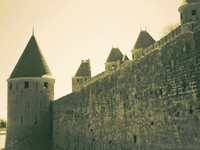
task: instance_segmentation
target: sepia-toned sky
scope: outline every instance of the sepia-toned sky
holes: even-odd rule
[[[34,26],[35,32],[35,36],[51,70],[56,80],[55,87],[55,99],[63,96],[71,92],[71,78],[77,70],[81,62],[81,59],[86,59],[90,58],[91,64],[92,76],[104,71],[104,64],[110,51],[112,46],[117,47],[131,59],[131,49],[132,49],[142,26],[142,30],[147,26],[147,30],[155,40],[159,40],[163,35],[163,30],[166,25],[179,22],[179,15],[178,8],[182,0],[0,0],[0,85],[0,118],[6,119],[7,109],[7,85],[6,81],[14,68],[24,49],[32,34],[32,29]]]

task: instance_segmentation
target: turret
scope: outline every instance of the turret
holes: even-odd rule
[[[111,71],[115,70],[119,67],[122,62],[123,55],[121,51],[120,52],[119,48],[112,48],[110,53],[106,61],[105,66],[105,70],[107,71]]]
[[[54,83],[55,81],[42,53],[38,45],[34,35],[32,35],[24,51],[14,69],[7,81],[8,83],[8,94],[7,117],[7,129],[6,146],[6,150],[37,150],[35,149],[50,150],[51,148],[51,103],[54,99]]]
[[[155,41],[150,34],[146,31],[141,31],[138,37],[134,46],[134,47],[131,52],[132,52],[132,59],[135,60],[139,58],[143,55],[143,49],[147,48],[149,46],[155,42]]]
[[[179,10],[180,14],[181,24],[182,25],[189,23],[199,23],[200,21],[200,0],[183,0],[182,4],[181,5],[178,10]]]
[[[125,63],[129,61],[129,59],[127,55],[125,55],[127,54],[123,55],[122,59],[122,63]]]
[[[86,81],[91,78],[91,70],[90,63],[90,59],[84,61],[83,59],[81,62],[81,64],[78,69],[76,73],[72,78],[72,92],[74,92],[80,90],[83,86]]]

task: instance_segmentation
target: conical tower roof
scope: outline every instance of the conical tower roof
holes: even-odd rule
[[[200,3],[200,0],[183,0],[181,4],[181,6],[192,3]]]
[[[115,62],[119,60],[122,60],[123,55],[119,49],[117,48],[112,48],[112,49],[108,57],[106,62]]]
[[[122,61],[129,60],[128,56],[126,54],[124,55],[123,56]]]
[[[143,49],[149,46],[155,42],[155,41],[150,34],[146,31],[141,31],[134,46],[134,49],[138,49],[142,48]]]
[[[81,64],[78,69],[75,75],[75,77],[77,77],[90,76],[91,78],[91,74],[90,61],[88,60],[86,61],[82,61]]]
[[[34,77],[51,76],[52,78],[52,74],[42,53],[38,45],[34,35],[33,34],[29,41],[26,47],[19,60],[9,78],[9,79],[13,78],[28,77]]]

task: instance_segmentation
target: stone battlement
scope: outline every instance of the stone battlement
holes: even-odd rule
[[[162,46],[174,40],[179,36],[185,32],[193,32],[196,28],[200,28],[200,26],[197,26],[197,24],[189,23],[187,25],[181,26],[181,25],[179,26],[175,29],[159,40],[146,48],[142,51],[143,55],[146,55],[157,49],[159,50]]]
[[[170,42],[174,40],[176,40],[177,37],[186,32],[192,32],[199,29],[200,27],[195,24],[188,24],[184,26],[179,26],[175,29],[159,40],[146,48],[142,50],[142,54],[143,54],[140,58],[136,59],[138,60],[142,58],[156,50],[161,50],[162,47]],[[126,64],[126,66],[128,62],[127,62],[124,64],[123,62],[120,66],[120,67],[115,70],[109,71],[104,71],[96,75],[91,78],[90,77],[87,81],[83,82],[82,88],[87,86],[92,83],[107,76],[107,75],[111,74],[116,71],[124,67],[125,65]],[[91,60],[87,59],[89,60],[83,60],[80,62],[88,62]],[[133,61],[137,61],[135,60],[130,60]],[[130,61],[129,62],[130,64]]]

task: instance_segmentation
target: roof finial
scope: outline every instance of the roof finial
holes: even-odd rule
[[[32,29],[32,36],[34,36],[34,26]]]

